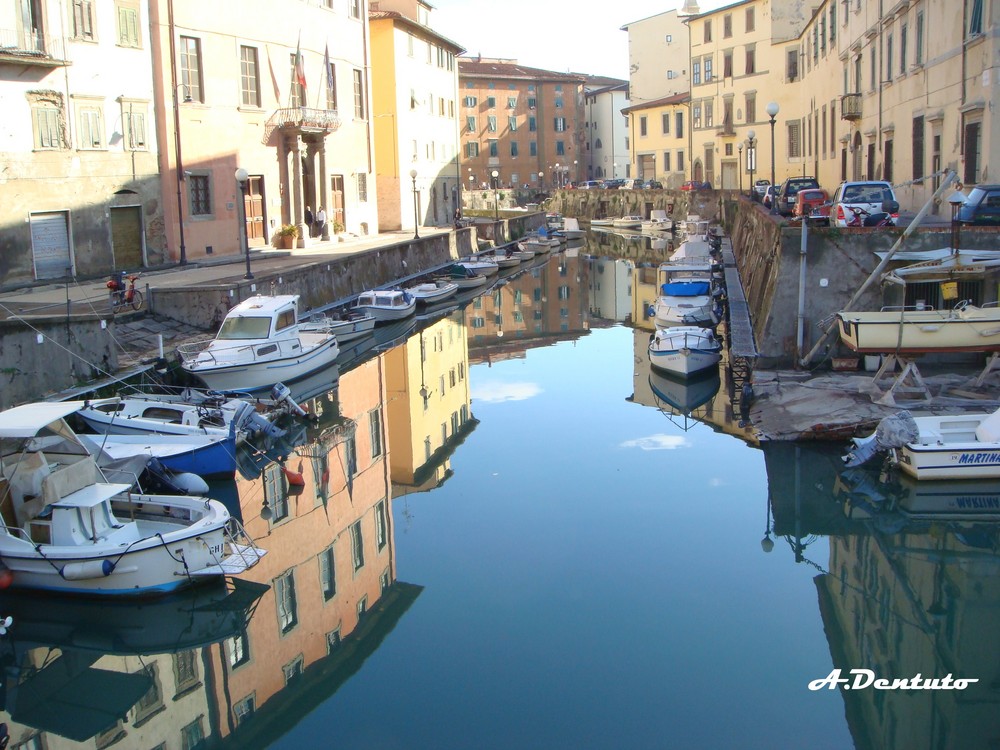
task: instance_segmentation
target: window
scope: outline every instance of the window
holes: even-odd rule
[[[466,116],[466,130],[472,133],[476,132],[476,118],[473,116]]]
[[[668,80],[673,80],[676,76],[676,74],[674,70],[669,70],[666,72],[666,76]]]
[[[367,187],[367,173],[362,172],[358,172],[357,177],[357,193],[359,202],[367,202],[368,198]]]
[[[714,102],[710,100],[705,102],[704,109],[704,114],[705,118],[704,123],[707,128],[713,127],[714,123]]]
[[[230,669],[234,669],[244,664],[249,663],[250,659],[249,639],[247,633],[244,629],[241,633],[226,639],[225,644],[226,652]]]
[[[282,667],[285,683],[287,685],[293,682],[302,676],[303,672],[304,661],[302,656],[299,656],[294,659]]]
[[[753,7],[746,8],[745,23],[745,29],[748,33],[755,30],[755,16]]]
[[[595,150],[599,150],[603,148],[602,138],[597,138],[594,144],[594,148]]]
[[[407,33],[407,53],[410,58],[414,57],[414,37],[411,33]]]
[[[536,98],[534,97],[529,97],[527,100],[527,105],[529,109],[535,109],[536,105]]]
[[[983,33],[983,16],[984,0],[970,0],[970,4],[968,34],[970,36]]]
[[[661,122],[662,134],[667,135],[670,131],[670,113],[661,113]]]
[[[924,25],[924,12],[920,11],[916,14],[915,47],[915,62],[918,66],[923,64]]]
[[[479,156],[479,144],[476,142],[466,142],[465,155],[470,158],[474,158]]]
[[[123,117],[123,119],[127,132],[127,149],[133,151],[144,151],[148,149],[146,121],[146,112],[144,108],[137,111],[134,107],[130,107]]]
[[[274,462],[265,468],[263,475],[264,500],[273,513],[271,523],[275,524],[287,518],[289,514],[286,479],[281,464]]]
[[[797,49],[791,48],[786,51],[786,78],[790,81],[794,81],[798,79],[798,53]]]
[[[797,120],[787,123],[788,158],[800,158],[802,155],[801,130],[801,122]]]
[[[508,116],[508,126],[509,130],[513,132],[517,130],[517,116]]]
[[[205,101],[202,88],[202,77],[200,47],[200,40],[192,37],[181,36],[179,41],[181,82],[185,87],[185,91],[192,101],[201,103]]]
[[[712,32],[711,19],[705,21],[704,26],[704,42],[712,42]]]
[[[490,139],[488,142],[489,152],[489,156],[494,157],[498,157],[498,140],[494,139]]]
[[[563,117],[554,117],[554,128],[556,132],[564,132],[566,129],[566,119]]]
[[[963,145],[964,171],[964,182],[968,184],[975,184],[980,181],[981,129],[981,121],[965,122]]]
[[[198,685],[199,681],[197,666],[197,659],[195,650],[188,650],[174,654],[173,661],[176,694],[179,695]]]
[[[377,549],[380,551],[386,546],[388,537],[387,530],[387,513],[385,500],[377,503],[375,508],[376,544]]]
[[[558,97],[554,99],[554,104],[555,108],[559,108],[559,109],[563,108],[563,98],[559,97]]]
[[[294,577],[294,570],[289,570],[273,580],[275,595],[276,608],[280,632],[285,635],[297,625],[297,612]]]
[[[922,116],[913,118],[913,123],[912,140],[913,144],[912,148],[913,180],[918,182],[924,175],[924,141],[925,137],[924,124],[924,118]]]
[[[707,56],[704,60],[704,81],[707,83],[712,80],[712,58]]]
[[[671,155],[669,151],[663,151],[663,169],[665,173],[671,171]]]
[[[677,112],[675,116],[675,138],[683,138],[683,112]]]
[[[685,169],[684,152],[683,150],[678,150],[677,155],[677,171],[684,172]]]
[[[515,109],[516,107],[517,101],[516,97],[508,97],[507,102],[507,109]]]
[[[348,476],[352,477],[357,475],[358,471],[356,441],[353,435],[346,438],[343,443],[345,455],[344,462],[345,471]]]
[[[493,110],[496,106],[496,97],[490,95],[487,99],[487,107]]]
[[[559,139],[556,143],[556,155],[562,156],[565,155],[565,142]]]
[[[701,84],[701,65],[700,61],[693,61],[692,66],[692,83],[696,85]]]
[[[887,139],[884,143],[884,179],[889,182],[891,182],[893,178],[893,140]]]
[[[515,141],[510,141],[510,153],[511,157],[518,157],[518,143]]]
[[[358,69],[353,69],[353,76],[354,102],[354,115],[356,119],[365,119],[366,115],[362,71]]]
[[[95,41],[95,37],[93,17],[94,13],[93,8],[93,0],[73,0],[72,4],[73,22],[73,38],[77,40],[90,41]]]
[[[245,45],[240,47],[241,61],[241,102],[243,106],[259,108],[261,106],[259,80],[258,61],[258,52],[257,48]]]
[[[894,49],[893,40],[893,34],[889,33],[886,38],[886,62],[885,79],[887,82],[892,80],[893,76],[893,66],[894,62],[893,57]]]
[[[365,565],[364,555],[362,530],[360,520],[354,523],[351,527],[352,555],[354,571],[360,570]]]
[[[702,108],[700,104],[695,104],[692,109],[692,127],[696,129],[701,128],[702,124]]]
[[[732,18],[731,14],[726,14],[723,18],[723,37],[728,38],[732,36]]]
[[[164,705],[155,664],[150,664],[139,670],[139,674],[144,673],[151,683],[149,689],[135,705],[135,722],[140,722],[154,713]]]
[[[141,42],[138,7],[131,3],[120,2],[116,5],[118,42],[119,46],[133,48],[140,48]]]
[[[335,560],[333,547],[329,546],[320,553],[319,558],[320,577],[323,600],[328,601],[334,597],[336,593]]]
[[[202,724],[202,717],[198,717],[196,720],[185,726],[181,729],[182,745],[182,750],[194,750],[197,748],[202,747],[205,739],[204,730]]]
[[[639,132],[640,136],[647,136],[647,116],[640,116],[639,121]]]
[[[749,93],[745,95],[745,122],[748,124],[756,122],[756,108],[755,101],[756,97],[755,93]]]
[[[529,141],[529,155],[533,157],[537,156],[537,141]]]
[[[371,447],[371,457],[375,459],[383,454],[381,413],[380,409],[374,409],[369,414],[369,432]]]
[[[192,216],[206,216],[212,214],[211,205],[211,200],[210,179],[208,175],[192,175],[188,177],[189,211]]]
[[[528,119],[529,129],[530,132],[535,132],[537,129],[537,122],[536,117],[530,115]]]
[[[750,75],[756,73],[755,56],[755,46],[749,44],[746,48],[745,74]]]
[[[351,18],[360,19],[361,17],[361,0],[350,0],[350,6],[349,4]]]
[[[731,78],[733,75],[733,58],[732,51],[725,51],[723,54],[723,61],[724,65],[723,74],[723,78]]]
[[[252,694],[235,703],[233,707],[233,712],[236,726],[239,726],[253,716],[255,709],[255,696]]]
[[[830,2],[829,23],[829,37],[832,48],[836,37],[836,2]]]
[[[901,24],[900,31],[900,74],[906,74],[906,67],[908,32],[908,26],[905,22]]]
[[[487,117],[487,131],[493,133],[497,132],[497,117],[492,115]]]
[[[99,150],[104,148],[104,139],[103,116],[101,106],[95,102],[89,102],[85,104],[78,104],[77,108],[79,128],[77,142],[77,148],[83,150]]]
[[[465,96],[463,100],[464,106],[469,107],[475,107],[478,101],[476,96]]]

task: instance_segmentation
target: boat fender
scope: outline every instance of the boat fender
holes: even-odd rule
[[[0,590],[4,590],[10,587],[13,582],[13,571],[0,561]]]
[[[289,485],[299,487],[305,485],[305,481],[301,472],[295,472],[284,466],[282,466],[282,470],[289,484]]]
[[[178,472],[169,474],[169,481],[185,495],[206,496],[209,491],[209,486],[205,480],[200,476],[191,472]]]
[[[101,577],[106,577],[112,574],[115,568],[115,564],[110,560],[95,560],[84,562],[74,563],[70,563],[64,566],[60,572],[62,577],[66,580],[83,580]]]

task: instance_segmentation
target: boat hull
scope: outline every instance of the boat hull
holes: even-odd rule
[[[209,388],[215,390],[249,392],[269,388],[279,382],[287,382],[303,377],[332,364],[339,354],[336,336],[328,336],[323,342],[295,356],[248,362],[236,362],[214,366],[198,362],[193,365],[185,363],[181,368],[202,380]]]
[[[963,309],[949,310],[922,310],[863,312],[841,312],[837,314],[840,339],[847,347],[859,353],[878,353],[895,352],[904,353],[1000,351],[1000,308],[983,308],[968,306]]]
[[[236,442],[234,436],[221,437],[217,436],[207,437],[200,441],[188,436],[148,435],[80,435],[94,445],[98,446],[114,459],[140,454],[158,458],[163,466],[174,472],[189,472],[204,477],[231,476],[236,468]]]
[[[687,377],[700,373],[717,366],[721,358],[721,345],[707,329],[692,327],[676,327],[657,332],[649,343],[648,352],[651,366],[665,373],[680,377]]]
[[[894,450],[894,460],[903,473],[919,480],[1000,479],[1000,444],[988,444],[963,443],[950,445],[931,445],[909,444]]]
[[[677,326],[709,326],[714,325],[715,321],[712,298],[707,296],[678,298],[670,297],[660,297],[654,305],[654,325],[658,328],[667,328]]]

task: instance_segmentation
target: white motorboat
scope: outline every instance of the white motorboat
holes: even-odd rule
[[[595,218],[590,221],[590,225],[593,227],[596,226],[600,227],[613,225],[614,219],[608,218],[601,218],[599,219]]]
[[[0,412],[0,514],[0,555],[13,587],[107,596],[163,594],[203,578],[239,574],[258,562],[264,552],[253,545],[223,505],[215,500],[177,495],[130,494],[130,483],[108,483],[90,454],[65,419],[82,407],[83,401],[33,403]]]
[[[963,303],[950,310],[920,309],[886,309],[866,312],[842,311],[837,314],[840,339],[848,348],[860,353],[892,353],[913,354],[935,352],[973,352],[1000,351],[1000,308],[994,305],[981,307]]]
[[[237,442],[256,432],[266,432],[278,435],[284,432],[256,411],[255,406],[246,400],[221,396],[196,402],[185,401],[162,395],[136,393],[132,395],[87,401],[79,411],[80,416],[95,432],[123,435],[138,434],[189,435],[215,435],[228,437],[234,424]]]
[[[692,261],[663,263],[658,268],[659,295],[653,307],[654,324],[658,328],[692,325],[712,325],[716,320],[713,274],[713,266],[708,259],[696,259]]]
[[[516,251],[510,248],[506,248],[495,251],[487,257],[495,261],[499,269],[512,268],[518,266],[522,261]]]
[[[696,326],[680,326],[657,330],[651,338],[648,349],[651,366],[666,373],[681,377],[687,377],[717,366],[721,358],[721,343],[710,329]]]
[[[307,332],[329,332],[336,336],[338,346],[349,341],[369,335],[374,329],[376,321],[374,316],[359,311],[347,310],[342,310],[332,314],[320,313],[311,315],[307,320],[300,322],[300,331]]]
[[[499,267],[496,261],[490,258],[481,256],[475,257],[464,257],[459,259],[456,264],[462,266],[471,271],[486,276],[491,276],[498,273]]]
[[[178,346],[184,370],[204,381],[211,389],[231,391],[252,391],[269,387],[278,382],[288,382],[329,366],[340,353],[336,336],[325,329],[317,329],[307,326],[301,329],[298,320],[298,295],[263,296],[257,295],[246,300],[229,311],[215,339]]]
[[[626,215],[612,220],[612,227],[621,228],[640,229],[644,220],[642,216],[634,215]]]
[[[580,228],[579,221],[575,218],[568,217],[564,219],[563,227],[559,232],[568,239],[577,239],[585,237],[585,231]]]
[[[457,284],[451,281],[442,278],[438,278],[431,281],[421,283],[408,287],[404,290],[412,296],[418,304],[428,305],[443,301],[455,295],[459,288]]]
[[[650,213],[650,218],[641,222],[640,226],[643,231],[652,232],[669,232],[673,226],[673,222],[669,219],[666,210],[654,209]]]
[[[440,278],[455,283],[461,289],[473,289],[484,285],[488,282],[489,277],[482,273],[478,273],[461,264],[455,263],[443,270]]]
[[[361,293],[358,297],[353,309],[373,316],[377,322],[399,320],[410,316],[415,312],[416,304],[416,299],[406,291],[398,289],[388,289],[384,290],[371,290]]]
[[[683,261],[709,261],[712,256],[712,247],[710,243],[706,241],[698,239],[688,239],[680,244],[680,246],[671,254],[670,259],[672,262]]]
[[[913,417],[905,410],[882,420],[875,431],[867,437],[853,439],[853,449],[844,458],[846,464],[853,467],[861,464],[877,453],[887,451],[893,461],[902,472],[918,480],[957,479],[1000,479],[1000,409],[991,413],[980,413]]]

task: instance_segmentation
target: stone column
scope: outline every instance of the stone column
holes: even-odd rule
[[[296,247],[305,247],[308,230],[304,223],[303,217],[304,211],[301,160],[301,143],[299,135],[289,137],[293,173],[292,184],[291,206],[293,223],[299,227],[299,235],[296,243]]]
[[[330,229],[333,224],[334,219],[332,207],[328,204],[328,193],[327,188],[328,182],[325,152],[325,136],[322,136],[320,141],[317,147],[319,156],[319,170],[316,178],[319,182],[319,196],[320,204],[323,206],[327,216],[327,221],[323,229],[321,241],[330,241]]]

